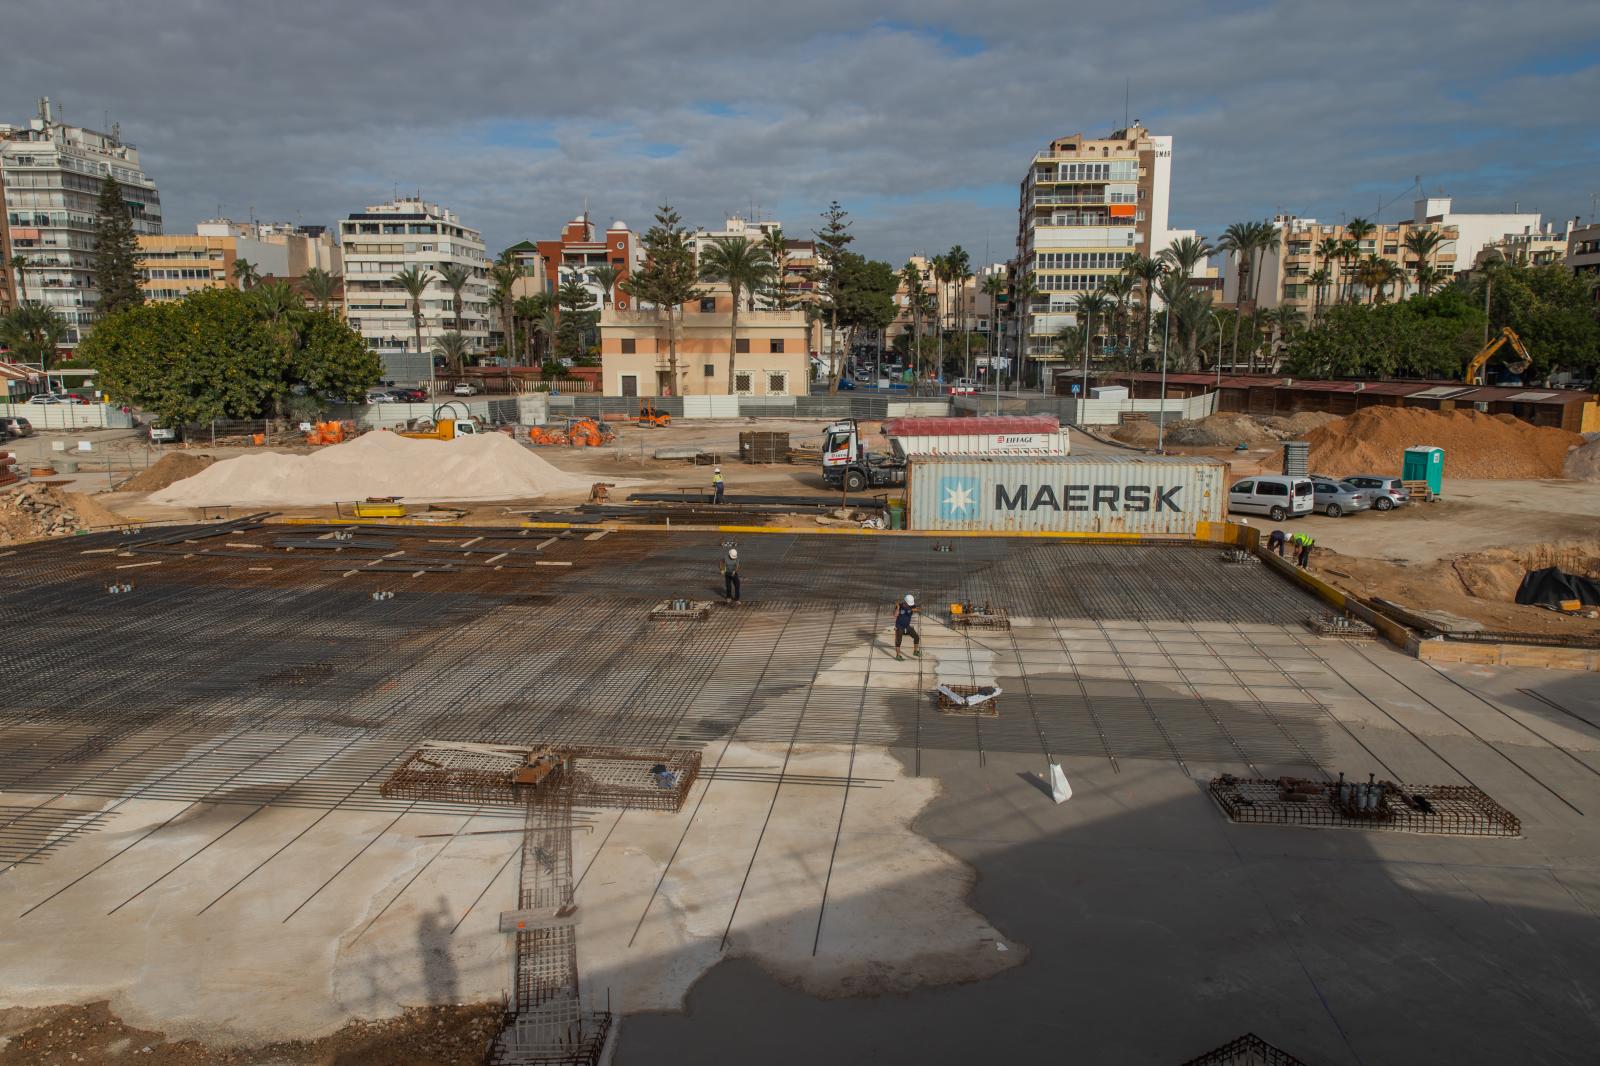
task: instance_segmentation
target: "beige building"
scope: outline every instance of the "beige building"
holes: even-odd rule
[[[1457,227],[1436,222],[1379,223],[1370,234],[1358,241],[1359,255],[1348,263],[1339,259],[1325,260],[1318,248],[1325,239],[1346,240],[1352,235],[1346,226],[1319,224],[1316,220],[1281,214],[1272,220],[1280,231],[1278,244],[1255,257],[1261,273],[1258,287],[1246,271],[1244,301],[1248,305],[1253,297],[1263,310],[1287,304],[1309,314],[1316,306],[1327,306],[1352,296],[1364,302],[1369,296],[1354,277],[1360,262],[1373,254],[1401,266],[1404,277],[1387,287],[1387,298],[1393,299],[1416,293],[1417,258],[1404,247],[1407,235],[1415,230],[1436,230],[1443,237],[1429,258],[1440,279],[1437,288],[1448,282],[1457,268]],[[1227,254],[1222,272],[1222,302],[1237,306],[1240,299],[1237,254]],[[1328,282],[1319,288],[1312,277],[1325,268],[1329,274]]]
[[[635,311],[605,307],[600,318],[603,393],[607,395],[647,396],[729,395],[728,369],[731,297],[724,286],[704,298],[683,306],[675,324],[677,336],[677,382],[671,376],[666,317],[653,310]],[[736,343],[733,394],[756,396],[806,395],[809,389],[808,326],[805,311],[740,310]]]
[[[142,289],[147,300],[159,302],[180,300],[196,290],[229,287],[232,283],[232,268],[238,256],[237,241],[232,237],[202,236],[195,234],[166,234],[162,235],[138,235],[141,259]]]
[[[1564,263],[1567,255],[1569,233],[1555,233],[1550,223],[1545,223],[1542,229],[1530,228],[1521,232],[1509,233],[1487,243],[1478,252],[1472,268],[1477,269],[1488,259],[1497,256],[1508,262],[1532,266],[1541,266]]]
[[[1564,261],[1567,268],[1576,274],[1600,275],[1600,225],[1593,222],[1584,226],[1576,225],[1577,219],[1567,230],[1567,247]],[[1596,298],[1600,299],[1599,291]]]

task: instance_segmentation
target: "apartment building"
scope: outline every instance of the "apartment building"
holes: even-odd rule
[[[230,237],[204,236],[196,234],[163,234],[159,235],[139,235],[139,244],[141,255],[142,289],[147,300],[157,302],[180,300],[197,290],[225,288],[231,285],[233,266],[239,255],[236,238]]]
[[[1600,275],[1600,224],[1593,222],[1583,226],[1578,225],[1578,220],[1574,219],[1567,232],[1567,248],[1564,261],[1567,268],[1578,274]],[[1600,290],[1596,290],[1596,298],[1600,301]]]
[[[677,322],[677,381],[673,381],[665,317],[654,310],[627,310],[612,306],[601,311],[600,324],[603,388],[606,395],[641,396],[727,395],[729,391],[728,368],[732,300],[727,286],[709,286],[710,294],[683,307]],[[809,328],[805,311],[746,310],[741,306],[735,340],[733,392],[739,395],[762,396],[806,395],[809,388]]]
[[[331,274],[342,274],[342,254],[326,227],[282,222],[240,222],[226,218],[202,220],[196,227],[196,234],[209,237],[231,237],[238,241],[239,255],[252,263],[262,277],[301,279],[312,268],[319,268]]]
[[[1480,269],[1485,261],[1497,257],[1507,262],[1533,266],[1543,266],[1564,263],[1567,255],[1569,233],[1555,233],[1551,223],[1546,222],[1541,229],[1506,234],[1485,244],[1479,251],[1472,265],[1473,270]]]
[[[1515,203],[1510,213],[1467,213],[1454,211],[1452,198],[1443,195],[1414,200],[1412,226],[1432,225],[1453,230],[1457,233],[1453,248],[1457,269],[1467,269],[1476,262],[1478,252],[1486,245],[1508,234],[1538,232],[1541,228],[1541,215],[1521,212]]]
[[[385,380],[416,384],[432,377],[432,348],[439,338],[455,329],[453,295],[438,272],[451,263],[467,267],[471,276],[463,291],[462,332],[471,351],[482,351],[487,343],[491,314],[485,247],[479,232],[462,225],[455,213],[422,199],[403,198],[353,212],[340,222],[346,320],[384,360]],[[394,277],[410,266],[430,271],[430,282],[421,299],[422,326],[421,351],[417,349],[409,297]]]
[[[0,219],[0,242],[10,254],[25,257],[21,286],[28,299],[49,305],[67,322],[62,346],[74,347],[98,317],[99,296],[93,273],[96,207],[102,182],[109,175],[117,181],[137,235],[162,233],[161,205],[156,185],[141,169],[137,147],[122,141],[117,125],[108,133],[62,123],[56,119],[49,99],[40,100],[38,115],[23,126],[0,124],[0,185],[3,189],[4,212]]]
[[[634,301],[622,288],[622,283],[645,261],[642,243],[625,222],[618,220],[602,233],[585,212],[564,225],[559,239],[536,242],[533,261],[541,265],[547,290],[555,291],[566,281],[575,280],[583,284],[594,298],[597,307],[611,305],[620,310],[633,310]],[[617,279],[609,291],[593,278],[593,268],[608,265],[617,271]]]
[[[1098,139],[1080,134],[1056,139],[1034,155],[1020,187],[1017,247],[1019,274],[1030,276],[1039,293],[1025,314],[1026,352],[1031,359],[1058,359],[1052,339],[1055,333],[1076,320],[1070,309],[1079,294],[1098,289],[1106,276],[1119,272],[1130,255],[1155,255],[1169,238],[1169,199],[1173,137],[1153,134],[1138,122]]]
[[[1458,267],[1459,229],[1453,224],[1412,221],[1376,224],[1374,230],[1358,240],[1359,256],[1348,263],[1337,258],[1325,261],[1318,249],[1325,240],[1345,241],[1353,236],[1344,224],[1321,224],[1315,219],[1280,214],[1272,220],[1280,232],[1277,244],[1254,257],[1259,282],[1245,270],[1243,302],[1266,310],[1287,304],[1309,314],[1319,307],[1353,297],[1366,301],[1369,295],[1356,278],[1359,261],[1373,255],[1389,260],[1401,267],[1404,275],[1386,288],[1386,298],[1399,298],[1416,292],[1417,257],[1404,246],[1408,235],[1416,230],[1433,230],[1442,238],[1428,260],[1446,282]],[[1222,271],[1222,301],[1228,304],[1239,305],[1239,255],[1227,253]],[[1320,287],[1312,280],[1317,271],[1327,270],[1328,282]]]

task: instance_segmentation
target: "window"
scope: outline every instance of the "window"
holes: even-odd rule
[[[717,310],[715,297],[705,297],[700,300],[700,313],[713,313]]]
[[[748,354],[750,351],[750,340],[747,338],[738,338],[735,342],[735,350],[737,354]]]
[[[751,372],[745,371],[740,371],[735,374],[734,379],[734,391],[738,394],[750,394],[753,390],[753,376]]]
[[[767,394],[772,395],[785,395],[788,391],[788,372],[767,372]]]
[[[1289,496],[1287,486],[1280,482],[1266,481],[1261,481],[1257,487],[1257,494],[1269,496]]]
[[[621,354],[636,354],[636,339],[632,338],[623,338],[621,341]]]
[[[784,346],[785,343],[783,338],[769,338],[769,353],[783,353],[785,349]]]
[[[707,378],[714,377],[715,371],[714,364],[706,363],[708,364],[703,364],[703,376]]]

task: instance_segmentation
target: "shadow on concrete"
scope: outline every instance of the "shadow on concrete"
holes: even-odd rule
[[[417,930],[418,951],[422,965],[422,975],[427,1003],[451,1005],[460,1003],[456,967],[450,953],[450,932],[454,917],[445,898],[440,895],[436,909],[419,915]]]

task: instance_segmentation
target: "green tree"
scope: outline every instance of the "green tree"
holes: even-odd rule
[[[1507,326],[1519,334],[1533,361],[1529,381],[1562,370],[1585,372],[1600,367],[1600,304],[1596,303],[1593,277],[1575,275],[1560,265],[1531,266],[1521,263],[1501,263],[1481,280],[1474,278],[1474,305],[1481,308],[1486,286],[1490,285],[1488,326],[1492,334]]]
[[[595,299],[584,283],[574,276],[561,283],[557,293],[559,312],[556,340],[558,357],[576,363],[586,360],[587,339],[598,318]]]
[[[768,288],[768,295],[774,310],[789,310],[792,302],[786,284],[788,261],[787,240],[780,227],[774,227],[764,232],[761,244],[772,267]]]
[[[1286,370],[1298,376],[1383,378],[1395,376],[1460,378],[1466,361],[1478,347],[1484,319],[1482,309],[1465,293],[1453,287],[1430,296],[1420,296],[1396,303],[1367,304],[1357,303],[1335,304],[1326,309],[1321,320],[1286,337]]]
[[[1322,267],[1308,275],[1307,280],[1313,289],[1313,317],[1320,317],[1321,310],[1325,291],[1331,283],[1332,275],[1328,268]]]
[[[967,333],[966,310],[966,294],[968,281],[972,278],[971,261],[969,253],[959,245],[953,245],[944,257],[948,281],[952,287],[951,296],[953,304],[953,329],[957,334]],[[968,344],[955,345],[954,350],[961,350],[965,376],[971,377],[970,354]],[[958,337],[953,340],[963,339]]]
[[[1342,258],[1342,243],[1339,238],[1329,235],[1321,239],[1316,246],[1315,253],[1321,260],[1322,270],[1327,276],[1328,280],[1326,284],[1331,286],[1334,282],[1333,269],[1332,265],[1335,260]]]
[[[409,300],[413,320],[416,350],[419,357],[423,355],[422,328],[423,324],[422,298],[433,279],[433,273],[428,268],[412,265],[395,274],[391,280],[405,291]]]
[[[617,267],[607,264],[603,264],[589,268],[590,278],[602,287],[602,306],[609,306],[612,302],[615,287],[621,275],[621,270]]]
[[[1355,217],[1348,222],[1345,228],[1347,236],[1341,242],[1341,258],[1345,263],[1346,287],[1345,299],[1353,301],[1355,297],[1354,286],[1356,282],[1355,267],[1360,259],[1362,251],[1361,243],[1369,238],[1376,230],[1376,226],[1365,218]]]
[[[302,280],[302,285],[306,293],[315,303],[317,311],[333,312],[334,297],[339,285],[337,276],[319,267],[315,266],[308,268]]]
[[[728,363],[728,394],[735,394],[735,369],[739,313],[741,304],[747,295],[751,296],[771,280],[773,268],[766,250],[758,243],[751,242],[742,237],[714,237],[701,249],[699,275],[702,280],[722,282],[728,286],[731,296],[731,306]]]
[[[290,370],[293,383],[304,385],[312,395],[331,394],[354,402],[382,378],[383,368],[381,357],[369,348],[362,337],[335,313],[324,311],[307,312],[301,319]]]
[[[1032,326],[1032,305],[1034,298],[1041,293],[1032,274],[1019,274],[1013,278],[1011,295],[1017,323],[1016,333],[1017,365],[1017,380],[1020,388],[1026,381],[1026,364],[1028,341]]]
[[[65,321],[55,311],[44,304],[24,302],[0,318],[0,342],[10,349],[12,358],[25,363],[38,363],[48,386],[50,364],[56,353],[58,345],[67,328]]]
[[[514,305],[516,298],[515,287],[518,280],[524,276],[522,269],[508,249],[501,254],[500,259],[489,268],[489,275],[493,290],[492,301],[499,310],[504,341],[504,352],[509,362],[516,347]]]
[[[676,320],[684,303],[702,297],[703,291],[697,285],[697,270],[693,249],[679,215],[670,205],[662,205],[657,211],[654,223],[641,240],[647,257],[645,265],[620,284],[623,290],[638,301],[648,302],[655,306],[658,318],[665,312],[670,382],[673,395],[681,395],[682,385],[678,372]]]
[[[1000,325],[1002,299],[1007,289],[1007,282],[1003,273],[995,272],[986,275],[980,289],[989,300],[989,330],[987,344],[989,355],[989,371],[992,379],[999,374],[1000,370],[998,359],[1001,355],[1002,339]]]
[[[22,254],[14,254],[7,260],[7,265],[12,272],[15,290],[18,295],[18,306],[28,303],[27,298],[26,282],[23,272],[29,261]]]
[[[896,295],[900,278],[890,264],[865,258],[855,253],[843,252],[840,256],[839,324],[848,332],[848,347],[853,349],[863,336],[882,332],[892,323],[897,314]]]
[[[234,280],[238,282],[241,291],[248,291],[261,280],[256,265],[241,257],[235,259],[231,269]]]
[[[127,307],[144,303],[140,265],[141,256],[130,213],[117,181],[108,174],[102,183],[96,210],[94,267],[95,285],[99,293],[98,311],[102,314],[110,314]]]
[[[1157,284],[1168,268],[1166,257],[1170,249],[1163,250],[1160,257],[1151,257],[1136,253],[1131,255],[1124,261],[1123,271],[1138,283],[1142,295],[1143,309],[1141,321],[1141,355],[1147,359],[1149,355],[1153,300]]]
[[[454,333],[463,334],[462,314],[464,307],[463,290],[472,278],[471,270],[463,264],[448,263],[439,269],[440,280],[451,292],[454,326]]]
[[[840,354],[838,346],[839,307],[842,297],[842,281],[840,261],[854,238],[849,232],[848,214],[835,199],[822,214],[823,227],[813,233],[823,261],[821,265],[821,291],[824,309],[829,321],[830,344],[829,357],[829,395],[837,395],[840,369]]]
[[[1442,233],[1433,229],[1413,229],[1408,231],[1404,240],[1404,246],[1416,259],[1414,266],[1418,294],[1425,296],[1429,293],[1431,285],[1436,278],[1430,258],[1444,239]]]
[[[467,350],[467,341],[459,332],[448,331],[438,337],[431,350],[432,356],[444,358],[451,374],[459,376],[463,371]]]

